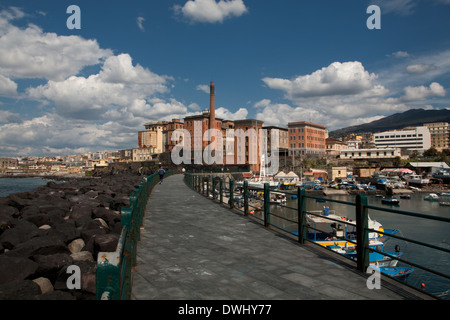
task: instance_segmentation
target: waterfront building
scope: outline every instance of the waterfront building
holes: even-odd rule
[[[139,148],[148,148],[153,149],[153,153],[158,154],[164,152],[165,148],[165,143],[164,132],[168,133],[167,132],[167,127],[170,122],[164,121],[160,121],[156,122],[150,122],[145,124],[145,131],[139,132],[138,138],[138,142]]]
[[[304,122],[294,122],[288,123],[289,137],[289,155],[302,155],[311,154],[326,155],[326,138],[328,137],[328,133],[325,127],[321,125],[303,121]]]
[[[267,130],[267,149],[268,153],[271,153],[271,149],[272,139],[273,133],[272,135],[273,130],[278,130],[278,156],[282,156],[283,157],[288,156],[289,148],[289,130],[286,128],[279,127],[275,126],[265,126],[264,125],[263,130]]]
[[[263,150],[260,149],[260,145],[259,141],[264,122],[260,120],[250,119],[246,119],[242,120],[234,120],[235,138],[235,164],[250,164],[250,170],[254,172],[259,172],[261,164],[261,158]],[[243,132],[245,136],[240,136],[236,133],[240,128]],[[251,134],[253,131],[256,135],[256,137],[252,137]]]
[[[0,169],[8,169],[17,168],[18,166],[18,161],[17,159],[9,158],[0,158]]]
[[[328,178],[332,181],[334,181],[339,178],[342,179],[343,179],[347,178],[348,172],[347,167],[333,167],[329,169],[328,170]]]
[[[132,157],[133,161],[137,162],[142,161],[148,161],[152,160],[152,157],[155,153],[155,148],[151,147],[152,148],[136,148],[132,149]]]
[[[162,133],[163,134],[165,149],[164,151],[168,151],[171,152],[172,150],[180,141],[172,141],[172,135],[174,131],[180,129],[184,129],[184,123],[181,123],[179,119],[171,119],[173,120],[166,125],[167,131]]]
[[[431,138],[431,147],[435,148],[436,150],[441,152],[445,149],[450,149],[450,127],[449,123],[445,122],[438,122],[436,123],[427,123],[423,125],[428,128],[430,132]]]
[[[337,156],[339,155],[341,150],[348,149],[347,143],[337,139],[328,137],[326,140],[326,154],[332,156]]]
[[[356,160],[375,159],[389,159],[401,156],[401,152],[400,148],[376,148],[372,149],[352,149],[340,150],[340,159]]]
[[[431,136],[428,127],[424,126],[419,126],[421,127],[407,128],[401,130],[387,131],[374,134],[374,142],[377,148],[403,148],[409,150],[415,150],[423,152],[431,147]]]

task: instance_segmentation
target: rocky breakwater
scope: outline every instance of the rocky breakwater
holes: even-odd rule
[[[96,283],[96,264],[98,252],[106,252],[115,251],[121,231],[120,218],[120,208],[129,206],[129,197],[142,180],[142,176],[125,174],[89,179],[75,179],[61,183],[51,181],[46,185],[25,193],[15,194],[0,199],[0,300],[11,299],[49,299],[53,300],[72,299],[95,299]],[[81,289],[69,289],[67,285],[71,272],[67,270],[70,265],[77,265],[81,272]]]

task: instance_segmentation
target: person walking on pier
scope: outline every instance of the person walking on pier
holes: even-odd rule
[[[158,171],[158,175],[159,173],[160,180],[159,184],[162,184],[165,173],[165,171],[162,167],[161,165]]]

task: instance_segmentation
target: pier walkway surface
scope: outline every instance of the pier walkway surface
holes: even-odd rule
[[[351,263],[312,244],[300,245],[295,241],[266,228],[248,218],[193,191],[184,183],[182,174],[165,178],[163,183],[154,188],[147,205],[141,236],[137,249],[137,264],[133,272],[132,299],[159,300],[274,300],[319,299],[371,299],[375,300],[424,299],[428,298],[419,292],[397,284],[392,280],[381,280],[381,289],[368,289],[367,284],[368,275],[357,271]]]

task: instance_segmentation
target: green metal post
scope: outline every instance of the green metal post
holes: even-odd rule
[[[246,215],[246,217],[249,213],[248,196],[249,196],[248,187],[248,181],[245,180],[243,185],[244,191],[244,215]]]
[[[223,202],[223,178],[220,178],[220,183],[219,181],[220,187],[219,185],[220,199],[220,204],[224,203]]]
[[[215,189],[216,182],[216,178],[217,177],[213,176],[212,181],[212,197],[214,201],[216,198],[216,187]]]
[[[270,188],[268,183],[265,183],[264,186],[264,223],[265,227],[268,227],[270,224]]]
[[[209,176],[207,176],[206,179],[206,197],[209,198]]]
[[[306,206],[305,189],[303,188],[297,188],[298,212],[298,242],[302,244],[305,242],[307,229],[306,228]]]
[[[230,208],[234,208],[234,199],[233,188],[234,190],[233,183],[234,185],[233,179],[230,178],[229,183],[230,199],[229,197],[230,201]]]
[[[368,221],[367,196],[364,194],[356,196],[356,219],[357,237],[356,241],[357,253],[357,269],[365,273],[369,265],[369,252],[368,225]]]

